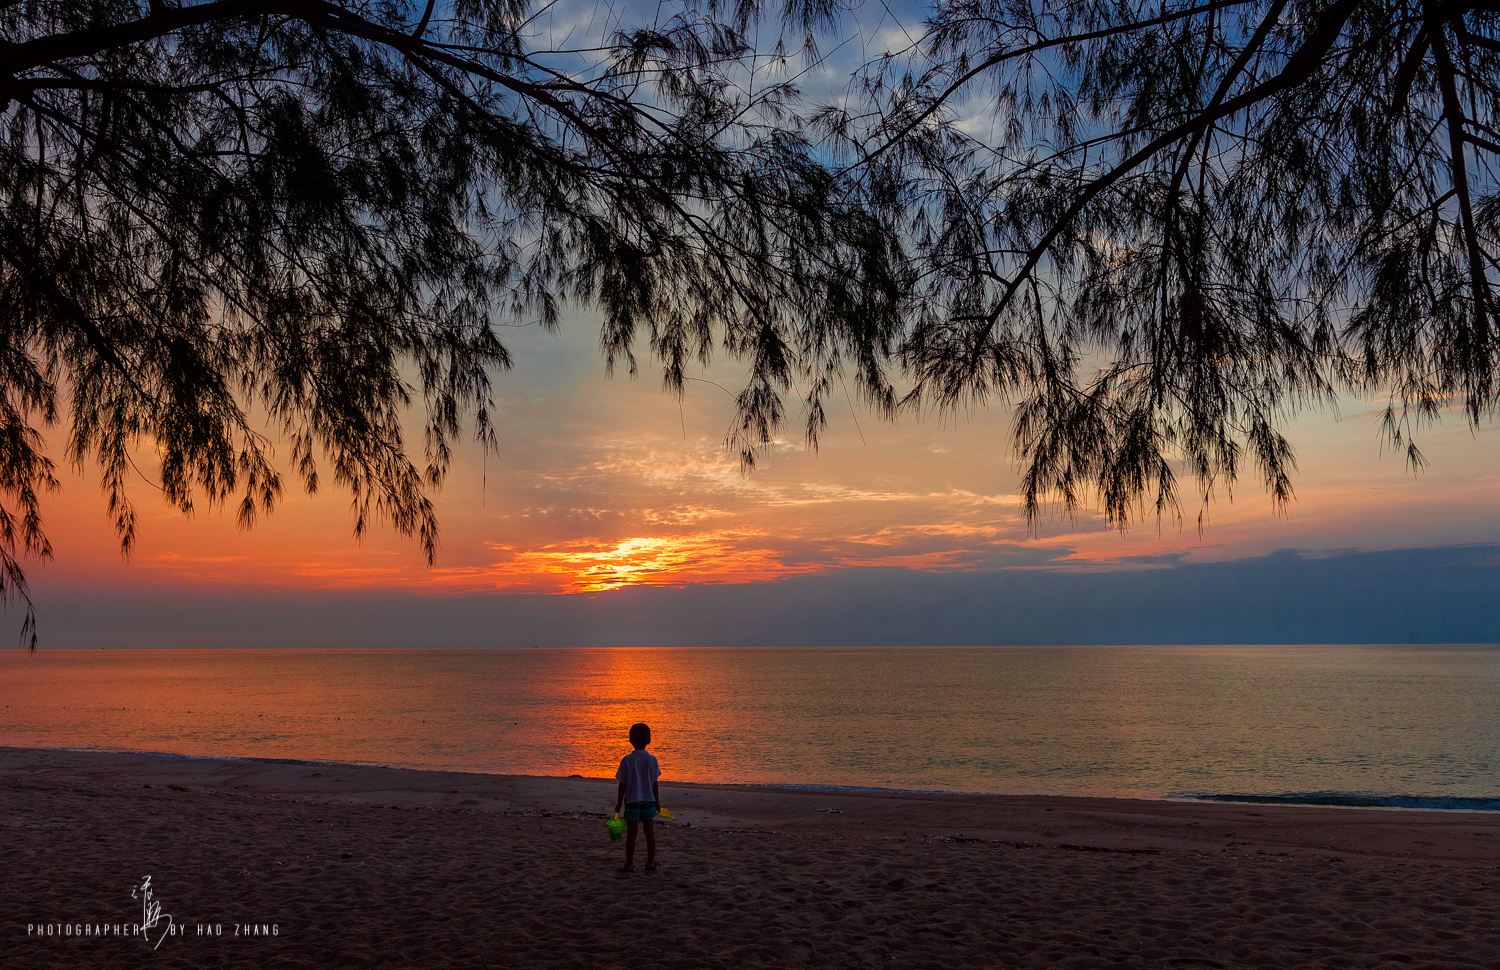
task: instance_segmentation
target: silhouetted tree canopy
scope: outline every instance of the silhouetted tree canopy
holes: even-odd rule
[[[908,243],[921,275],[901,351],[917,387],[910,402],[959,407],[997,397],[1012,401],[1028,511],[1054,497],[1070,511],[1092,498],[1122,528],[1142,504],[1176,515],[1180,477],[1195,478],[1205,503],[1249,462],[1279,503],[1290,497],[1294,455],[1281,430],[1289,414],[1345,393],[1390,393],[1384,431],[1416,467],[1423,461],[1410,437],[1417,424],[1456,404],[1475,423],[1495,414],[1500,331],[1495,290],[1500,203],[1496,196],[1500,3],[1387,0],[946,0],[935,5],[920,46],[870,65],[862,110],[827,110],[823,122],[861,162],[875,199],[900,182]]]
[[[1497,74],[1500,4],[1335,0],[955,0],[935,4],[914,46],[873,60],[839,101],[808,105],[791,82],[765,83],[749,30],[769,15],[794,35],[848,27],[835,0],[686,4],[645,20],[580,49],[551,48],[525,0],[433,2],[0,0],[0,302],[0,593],[25,595],[21,555],[47,556],[38,496],[56,484],[40,433],[67,415],[66,459],[101,465],[115,523],[128,550],[135,521],[125,490],[133,446],[155,447],[170,502],[234,503],[247,524],[284,490],[263,426],[288,443],[294,473],[313,490],[322,466],[354,494],[356,533],[381,516],[434,551],[438,532],[425,490],[439,484],[467,419],[488,442],[491,372],[510,363],[496,330],[508,319],[554,324],[567,302],[601,310],[607,360],[637,366],[631,349],[642,335],[678,392],[687,366],[722,351],[747,365],[730,442],[748,465],[785,417],[788,391],[802,395],[810,443],[823,426],[822,400],[846,367],[878,410],[1010,403],[1029,512],[1056,498],[1070,512],[1092,499],[1122,529],[1144,508],[1175,516],[1185,475],[1205,502],[1252,467],[1278,502],[1289,499],[1295,457],[1282,432],[1289,415],[1346,394],[1390,393],[1385,432],[1419,466],[1412,430],[1456,403],[1476,423],[1497,408]],[[425,405],[424,468],[408,458],[399,419],[415,397]]]
[[[381,516],[434,552],[438,533],[426,489],[440,483],[467,417],[488,442],[491,372],[511,364],[496,329],[508,319],[554,324],[569,300],[601,310],[607,356],[636,368],[632,345],[643,334],[676,389],[686,366],[720,348],[750,365],[732,442],[749,462],[783,416],[782,394],[798,380],[815,434],[832,366],[847,357],[874,398],[889,394],[882,367],[899,324],[901,258],[889,228],[847,202],[846,181],[819,161],[788,108],[797,91],[787,83],[744,85],[752,7],[715,16],[691,6],[573,49],[550,50],[525,0],[430,2],[331,0],[4,0],[0,19],[0,593],[27,596],[19,557],[50,555],[37,502],[56,483],[40,430],[67,415],[66,458],[80,466],[99,463],[115,526],[128,552],[136,523],[126,487],[136,445],[156,449],[164,495],[187,512],[197,499],[236,505],[243,524],[272,507],[285,487],[264,428],[290,446],[290,467],[311,492],[325,467],[354,497],[356,535]],[[415,397],[425,406],[424,468],[408,458],[400,417]],[[818,11],[788,6],[785,23],[803,31],[817,25]]]

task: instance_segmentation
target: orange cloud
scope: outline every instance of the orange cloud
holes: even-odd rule
[[[865,533],[831,537],[818,530],[790,524],[784,529],[754,528],[710,530],[678,535],[629,535],[622,538],[587,538],[525,548],[490,543],[493,559],[488,565],[434,569],[423,585],[466,591],[489,589],[557,593],[596,593],[631,586],[680,586],[697,583],[732,584],[772,580],[797,575],[863,567],[951,570],[998,567],[1035,558],[1036,550],[1002,536],[997,528],[972,526],[961,521],[912,527],[888,527]],[[1047,550],[1040,553],[1049,558],[1057,553]]]
[[[581,540],[517,552],[506,546],[495,547],[504,557],[489,566],[476,569],[439,570],[439,581],[451,585],[492,585],[498,587],[543,589],[568,593],[607,591],[633,585],[666,586],[690,583],[743,583],[776,578],[794,573],[817,571],[820,565],[787,565],[782,554],[764,544],[765,533],[753,530],[719,530],[680,536],[636,536],[615,541]]]

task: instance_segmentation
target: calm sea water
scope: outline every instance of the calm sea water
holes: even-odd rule
[[[1500,808],[1500,647],[1268,647],[745,649],[39,651],[0,653],[0,744],[336,761],[507,773],[612,776],[632,721],[651,722],[665,778],[688,781],[1016,793],[1275,798],[1296,801]]]

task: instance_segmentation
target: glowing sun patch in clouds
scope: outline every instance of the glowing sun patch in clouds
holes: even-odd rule
[[[579,541],[513,553],[510,559],[493,564],[484,573],[505,585],[547,586],[562,592],[601,592],[634,585],[660,586],[707,582],[739,583],[770,579],[798,572],[815,571],[820,567],[787,565],[778,551],[758,546],[766,533],[755,531],[714,531],[674,537],[633,537],[613,542]],[[497,551],[510,551],[496,546]]]

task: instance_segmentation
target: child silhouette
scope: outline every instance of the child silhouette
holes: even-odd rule
[[[626,838],[626,861],[620,872],[633,872],[638,825],[644,825],[647,850],[646,871],[656,871],[655,851],[656,847],[653,820],[659,812],[659,797],[657,779],[661,776],[657,758],[644,749],[651,743],[651,729],[646,723],[636,723],[629,729],[629,740],[634,750],[622,759],[616,774],[619,783],[615,811],[618,816],[623,804],[627,829]]]

